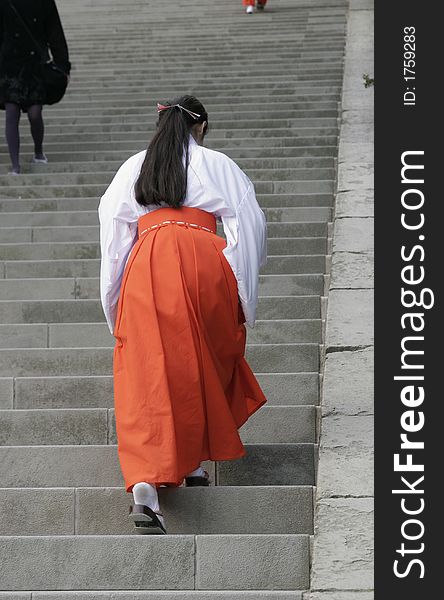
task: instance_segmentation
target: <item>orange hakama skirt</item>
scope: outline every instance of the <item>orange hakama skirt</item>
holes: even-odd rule
[[[216,233],[216,221],[213,215],[197,208],[182,207],[157,209],[141,217],[138,223],[139,238],[131,252],[124,271],[114,334],[116,338],[113,363],[115,412],[118,454],[127,492],[131,492],[133,484],[143,481],[157,485],[180,486],[185,476],[206,460],[220,461],[240,458],[246,454],[237,429],[267,401],[245,358],[246,332],[242,310],[239,303],[236,278],[222,251],[226,244]]]

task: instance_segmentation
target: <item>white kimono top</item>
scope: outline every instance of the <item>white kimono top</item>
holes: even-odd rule
[[[236,277],[239,296],[247,323],[250,327],[254,327],[258,295],[258,281],[259,269],[266,264],[267,250],[267,240],[266,219],[257,202],[253,184],[236,163],[224,154],[201,146],[190,135],[187,193],[183,205],[198,208],[213,214],[222,222],[227,244],[223,252]],[[120,167],[100,201],[99,208],[101,256],[101,270],[100,279],[101,301],[109,329],[113,333],[123,272],[131,250],[137,240],[137,223],[140,216],[163,206],[140,206],[135,199],[134,187],[146,154],[145,150],[132,156]]]

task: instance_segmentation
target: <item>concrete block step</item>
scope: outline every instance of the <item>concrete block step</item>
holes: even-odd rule
[[[161,507],[170,534],[313,534],[313,489],[309,486],[211,486],[207,488],[159,488],[159,495]],[[128,518],[128,508],[133,503],[132,494],[128,494],[123,488],[107,487],[99,488],[0,488],[0,536],[129,535],[134,534],[134,525]]]
[[[239,147],[230,148],[225,145],[222,150],[241,166],[246,165],[250,166],[260,164],[293,166],[302,161],[312,161],[315,165],[320,160],[333,160],[336,152],[336,147],[332,145],[320,146],[296,146],[284,148],[274,147],[265,148]],[[120,165],[131,155],[143,150],[143,144],[128,142],[119,144],[119,148],[113,150],[107,149],[99,142],[86,144],[84,148],[71,151],[63,144],[51,144],[49,152],[46,144],[45,146],[50,163],[43,168],[48,169],[51,165],[66,162],[72,163],[79,161],[118,161]],[[33,149],[31,143],[24,143],[22,147],[24,159],[22,168],[27,169],[35,166],[29,164],[33,154]],[[9,153],[0,150],[0,165],[9,166]],[[24,141],[28,140],[27,134]]]
[[[290,156],[314,156],[328,152],[332,155],[336,153],[337,136],[324,136],[320,139],[316,137],[288,137],[258,138],[226,138],[218,137],[214,132],[208,142],[207,147],[226,153],[234,158],[238,157],[273,156],[281,157]],[[112,147],[114,151],[124,152],[127,154],[122,161],[129,156],[147,148],[147,140],[136,139],[132,139],[114,141]],[[66,156],[71,152],[72,144],[64,141],[52,142],[45,139],[45,151],[50,160],[54,153],[62,153]],[[97,152],[110,151],[110,144],[105,140],[99,139],[95,140],[82,140],[82,152]],[[22,146],[22,156],[28,156],[30,161],[33,155],[33,147],[27,135]],[[3,156],[8,156],[3,151]],[[315,147],[320,148],[317,152]]]
[[[89,124],[98,126],[103,125],[107,126],[116,123],[141,123],[152,124],[155,120],[155,115],[147,106],[144,110],[129,108],[118,111],[114,114],[101,113],[95,114],[84,112],[70,114],[50,111],[45,116],[45,122],[48,126],[59,125],[84,125]],[[337,120],[337,108],[336,103],[331,103],[330,107],[324,108],[315,106],[303,108],[295,103],[285,103],[280,106],[279,119],[289,119],[300,118],[306,119],[327,118]],[[219,124],[224,121],[232,122],[241,121],[246,121],[244,112],[245,106],[239,105],[240,110],[232,106],[231,110],[227,110],[227,106],[219,106],[219,109],[206,106],[208,113],[211,117],[211,122]],[[249,114],[253,123],[260,120],[264,122],[268,119],[274,120],[277,116],[275,111],[260,104],[250,105]],[[29,129],[24,122],[24,129]]]
[[[42,211],[32,212],[3,212],[0,227],[0,236],[13,236],[5,230],[17,231],[17,235],[25,235],[17,230],[28,228],[49,228],[56,229],[60,228],[63,233],[73,228],[79,231],[86,227],[100,226],[97,212],[98,198],[89,198],[77,199],[63,198],[59,200],[49,200],[54,209],[49,212]],[[316,236],[315,231],[319,231],[319,235],[325,235],[326,223],[322,223],[319,218],[320,215],[326,215],[326,221],[330,215],[330,209],[333,197],[328,194],[315,194],[305,195],[279,194],[276,198],[271,194],[261,198],[262,208],[298,208],[298,221],[283,222],[282,227],[293,231],[311,229],[311,237]],[[40,198],[39,200],[17,200],[9,201],[12,209],[14,204],[29,203],[30,207],[38,208],[45,200]],[[278,237],[279,227],[276,223],[268,223],[268,236],[273,237]],[[76,205],[81,203],[86,210],[56,210],[57,206],[62,209],[65,205],[69,208],[73,201]],[[43,236],[48,233],[42,229],[37,234],[33,233],[31,239],[35,240],[39,234]],[[311,213],[314,220],[309,219]],[[292,237],[291,233],[284,237]],[[81,209],[80,205],[75,207]],[[328,209],[323,211],[317,209]],[[310,213],[311,208],[315,209]],[[45,241],[43,238],[38,241]]]
[[[239,130],[251,130],[252,134],[262,130],[273,129],[279,130],[286,128],[290,130],[294,128],[335,128],[337,124],[337,119],[333,117],[311,117],[273,119],[272,117],[248,121],[242,120],[211,120],[214,130],[221,132],[235,132]],[[152,118],[148,120],[142,119],[134,119],[129,122],[124,120],[110,123],[94,124],[87,123],[67,124],[53,122],[45,123],[45,134],[48,138],[62,134],[69,136],[77,135],[107,134],[126,132],[129,138],[132,133],[150,133],[151,138],[155,131],[155,120]],[[28,130],[28,126],[23,122],[22,131]]]
[[[5,324],[20,323],[78,323],[105,322],[100,300],[86,300],[78,299],[76,300],[42,300],[0,301],[0,322]],[[315,296],[285,296],[263,297],[259,298],[258,307],[258,319],[292,319],[296,318],[309,319],[320,319],[320,297]]]
[[[89,170],[85,172],[49,173],[45,172],[45,165],[36,173],[26,173],[15,177],[7,176],[0,176],[0,180],[4,185],[6,196],[9,187],[17,187],[25,185],[36,186],[60,185],[65,186],[71,185],[84,186],[93,185],[97,186],[101,185],[105,186],[109,184],[113,176],[119,165],[117,164],[107,172],[99,168],[95,170],[95,164],[88,163]],[[259,181],[254,185],[258,193],[265,193],[269,190],[260,189],[264,187],[263,182],[272,182],[271,177],[274,177],[274,181],[316,181],[320,179],[328,180],[333,178],[333,169],[301,168],[293,169],[268,169],[250,170],[248,173]]]
[[[100,259],[78,259],[76,260],[7,261],[0,262],[0,275],[7,279],[30,278],[85,277],[98,277],[100,268]],[[298,256],[269,256],[267,264],[263,269],[263,274],[317,274],[324,273],[326,268],[326,259],[324,255],[302,255]]]
[[[114,347],[115,340],[109,331],[107,324],[103,323],[76,323],[50,324],[43,323],[39,324],[0,324],[0,348],[12,347],[17,348],[53,348],[98,347]],[[322,323],[320,319],[291,319],[289,320],[267,320],[257,321],[254,329],[249,329],[247,337],[249,343],[256,344],[291,343],[322,343]]]
[[[233,78],[223,82],[225,94],[234,93],[238,87],[242,87],[244,93],[251,94],[253,90],[260,93],[264,90],[270,95],[270,90],[275,89],[278,94],[296,92],[308,95],[330,91],[336,94],[340,88],[341,79],[337,76],[319,79],[312,77],[306,79],[300,78],[298,83],[289,83],[284,73],[275,77],[266,75],[249,78],[243,81],[242,77]],[[177,89],[183,89],[182,74],[177,78],[162,82],[162,85],[158,84],[146,85],[143,89],[138,88],[133,94],[136,100],[143,97],[152,99],[148,104],[154,105],[157,98],[174,98],[177,93]],[[71,104],[82,101],[106,99],[108,102],[121,100],[128,97],[126,89],[122,87],[111,93],[105,89],[91,91],[91,86],[85,85],[83,89],[77,85],[75,89],[70,89],[69,98]],[[203,99],[207,96],[215,95],[221,85],[210,81],[194,79],[188,86],[188,90]]]
[[[67,241],[55,242],[24,242],[0,243],[0,260],[27,260],[32,259],[36,260],[83,259],[89,259],[100,258],[100,245],[98,241],[90,242]],[[327,238],[319,237],[289,237],[269,238],[267,246],[271,255],[286,255],[293,254],[301,255],[326,254],[326,248]]]
[[[292,159],[294,164],[289,166],[279,165],[277,159],[273,164],[269,160],[270,168],[260,164],[260,159],[256,160],[254,166],[242,165],[242,160],[236,161],[248,174],[256,180],[269,180],[273,175],[278,179],[294,178],[295,175],[301,175],[302,179],[304,174],[303,169],[307,168],[319,170],[319,179],[326,178],[327,173],[331,179],[331,172],[333,168],[333,158],[307,158],[301,159],[296,163],[296,159]],[[85,173],[90,172],[93,168],[96,172],[109,173],[114,174],[118,169],[123,161],[118,160],[114,161],[90,161],[80,162],[76,161],[62,162],[51,162],[46,165],[41,165],[25,164],[21,171],[23,175],[46,173]]]
[[[164,86],[169,88],[178,83],[179,77],[183,76],[182,87],[194,88],[214,83],[214,73],[204,73],[198,70],[198,65],[193,65],[190,70],[168,69],[163,70],[161,64],[154,69],[148,70],[142,67],[140,71],[132,69],[125,73],[123,69],[116,69],[115,74],[101,73],[94,82],[92,71],[81,70],[77,72],[69,91],[70,96],[80,89],[86,89],[95,93],[107,87],[112,93],[119,92],[126,84],[131,89],[138,91],[147,88],[147,82],[152,81],[159,87]],[[294,82],[338,81],[342,78],[341,61],[337,59],[329,64],[313,64],[302,66],[294,61],[283,61],[282,65],[268,68],[264,65],[263,70],[257,63],[251,65],[247,72],[243,66],[221,67],[217,74],[217,79],[223,84],[231,85],[243,76],[246,83],[253,82],[263,83],[260,75],[264,75],[264,81],[284,81],[285,73]],[[113,80],[116,85],[112,87]],[[272,78],[275,71],[275,79]]]
[[[147,88],[147,81],[156,81],[156,85],[170,87],[178,81],[179,77],[183,77],[182,86],[195,87],[211,83],[215,73],[204,74],[196,70],[196,66],[189,71],[181,72],[177,70],[159,68],[151,70],[142,69],[138,71],[133,69],[125,72],[121,69],[116,69],[114,74],[102,74],[93,81],[93,75],[83,71],[76,78],[69,90],[70,96],[79,90],[84,89],[91,91],[92,84],[95,83],[94,94],[108,88],[112,93],[118,93],[124,86],[129,90],[139,91]],[[329,65],[312,63],[307,66],[295,66],[293,62],[287,61],[274,68],[268,68],[255,65],[251,65],[247,75],[244,66],[221,67],[217,74],[218,80],[229,85],[241,78],[246,82],[278,81],[283,79],[285,75],[293,81],[305,82],[324,81],[339,81],[342,76],[342,70],[340,66],[340,61],[336,60]]]
[[[111,375],[99,376],[79,376],[8,377],[0,378],[0,407],[5,408],[29,409],[52,408],[95,408],[99,407],[112,408],[114,404],[113,395],[113,383]],[[319,400],[319,377],[317,372],[307,373],[265,373],[256,375],[267,399],[267,406],[298,405],[308,406],[318,404]]]
[[[45,243],[52,242],[99,242],[99,227],[96,223],[98,217],[95,212],[92,216],[94,224],[89,225],[43,226],[22,226],[6,227],[0,224],[0,244],[13,244],[33,242]],[[268,237],[273,239],[286,238],[314,238],[327,236],[327,223],[317,222],[271,223],[268,228]],[[218,224],[218,235],[224,236],[222,224]],[[22,218],[21,225],[25,225]]]
[[[117,439],[115,430],[114,409],[99,408],[89,409],[84,408],[50,409],[0,409],[0,446],[67,445],[86,445],[117,444]],[[244,443],[315,443],[315,422],[314,407],[306,406],[263,406],[240,430],[241,438]]]
[[[294,89],[273,89],[273,91],[261,90],[261,96],[266,100],[273,98],[278,102],[300,101],[317,103],[324,102],[340,102],[340,88],[322,90],[315,88],[310,90],[306,88],[302,89],[292,88]],[[95,100],[87,97],[83,103],[79,99],[71,100],[68,94],[58,108],[58,110],[66,112],[74,112],[81,109],[93,110],[106,109],[111,110],[113,106],[119,109],[128,107],[128,103],[124,98],[102,99]],[[214,91],[206,90],[204,95],[199,94],[201,101],[210,106],[211,102],[217,102],[225,106],[229,106],[231,102],[238,104],[243,104],[247,105],[251,102],[257,102],[258,97],[254,90],[246,90],[241,93],[237,90],[232,89],[226,92],[222,91],[218,94]],[[146,98],[133,97],[131,104],[132,108],[151,107],[155,111],[155,102],[147,103]],[[167,97],[169,91],[174,96],[177,90],[163,90],[161,95]],[[56,109],[49,107],[48,112]]]
[[[80,198],[36,198],[0,200],[0,211],[2,215],[2,226],[5,227],[11,224],[40,226],[49,225],[59,226],[98,225],[98,219],[97,209],[99,202],[98,195]],[[269,222],[318,222],[331,220],[332,211],[331,206],[332,194],[294,192],[287,194],[258,194],[257,198]],[[83,213],[89,211],[88,215],[77,213]],[[326,207],[322,205],[328,203]]]
[[[37,348],[20,348],[16,349],[0,349],[0,377],[47,375],[107,375],[112,373],[112,348],[83,348],[79,349]],[[247,345],[246,357],[252,369],[256,372],[286,372],[290,373],[301,372],[316,372],[319,365],[319,344],[313,343],[305,343],[295,344],[253,344]]]
[[[0,300],[26,300],[31,297],[35,300],[76,299],[100,299],[100,283],[98,277],[58,278],[52,278],[32,279],[28,278],[18,279],[0,279]],[[304,274],[300,275],[259,275],[259,296],[298,296],[322,294],[324,283],[322,274]],[[251,329],[250,334],[255,332]]]
[[[244,589],[275,590],[304,589],[308,586],[309,570],[309,535],[280,534],[226,535],[116,536],[13,536],[0,537],[0,560],[3,566],[2,585],[4,590],[125,590],[191,590],[196,589],[235,590]],[[279,569],[272,568],[278,561]]]
[[[71,591],[55,592],[47,591],[40,592],[36,591],[14,592],[0,592],[0,600],[303,600],[303,591],[263,591],[259,590],[247,591],[234,591],[230,592],[224,591],[162,591],[158,590],[154,591],[110,591]]]
[[[90,197],[95,196],[100,197],[104,192],[108,183],[83,183],[64,185],[60,182],[50,183],[44,183],[44,179],[40,178],[41,184],[32,181],[34,174],[17,176],[13,179],[20,179],[24,182],[20,185],[13,184],[3,187],[8,199],[1,203],[0,208],[4,210],[3,205],[10,209],[14,210],[14,205],[7,201],[13,199],[18,199],[60,197]],[[258,181],[255,187],[257,195],[275,193],[312,193],[331,194],[334,190],[334,180],[295,180],[293,181]],[[48,204],[43,204],[43,210],[48,210]]]
[[[164,68],[166,72],[176,72],[183,64],[177,55],[173,61],[171,56],[168,58],[157,55],[156,66],[144,64],[138,57],[129,55],[127,63],[122,56],[115,55],[113,61],[100,62],[94,55],[90,55],[90,62],[86,61],[84,55],[78,53],[75,68],[78,73],[85,77],[92,77],[96,68],[100,67],[100,76],[105,77],[112,75],[131,74],[138,74],[137,66],[144,76]],[[234,56],[216,53],[195,57],[195,61],[189,68],[192,73],[198,72],[202,65],[226,72],[230,68],[241,70],[250,67],[254,68],[258,67],[247,57],[238,55]],[[338,65],[342,63],[343,53],[340,49],[329,53],[318,51],[300,49],[294,48],[293,60],[297,60],[300,69],[308,70],[320,68],[324,68],[329,65]],[[282,66],[284,57],[282,52],[276,49],[280,56],[265,53],[261,58],[260,63],[266,71],[270,72]]]
[[[3,487],[120,487],[124,485],[117,454],[117,447],[112,445],[72,445],[48,446],[0,446],[0,477]],[[240,486],[263,485],[271,486],[290,485],[314,485],[314,444],[246,444],[245,448],[247,453],[244,458],[216,463],[216,483],[220,486]]]
[[[129,117],[133,115],[145,119],[154,117],[151,107],[144,105],[130,105],[117,107],[113,110],[109,107],[93,113],[87,108],[81,107],[71,111],[67,111],[62,104],[47,107],[45,115],[47,121],[53,119],[62,122],[66,120],[98,118],[103,120],[125,116]],[[279,103],[281,111],[295,111],[307,116],[316,116],[316,113],[325,113],[329,116],[337,116],[337,102],[333,100],[325,100],[317,99],[311,100],[298,100],[300,101],[288,100]],[[223,103],[223,99],[214,98],[206,102],[205,107],[210,115],[220,115],[225,114],[235,118],[237,114],[241,115],[246,107],[246,103],[239,99],[233,102],[228,99]],[[270,111],[257,98],[248,103],[249,108],[256,113],[265,113]]]
[[[230,145],[234,146],[239,145],[247,145],[244,140],[260,140],[262,145],[266,145],[270,139],[288,138],[290,132],[293,139],[294,146],[294,138],[320,138],[318,142],[322,144],[322,139],[329,136],[337,136],[338,130],[337,125],[327,126],[303,126],[293,125],[289,127],[283,126],[282,128],[262,127],[256,129],[230,128],[215,128],[211,138],[215,141],[221,139],[230,140]],[[99,132],[69,133],[54,133],[47,136],[47,141],[51,143],[58,143],[62,142],[70,144],[80,145],[85,141],[93,142],[95,141],[100,142],[107,141],[112,142],[127,141],[132,140],[133,143],[138,141],[142,147],[146,146],[147,138],[151,137],[145,128],[138,131],[127,132],[126,129],[120,131],[112,132],[103,131]],[[236,142],[238,140],[242,140],[242,143]],[[313,139],[311,139],[311,145],[313,145]]]

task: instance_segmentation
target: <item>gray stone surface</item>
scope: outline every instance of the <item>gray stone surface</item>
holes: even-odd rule
[[[320,431],[320,441],[312,567],[311,591],[305,595],[307,600],[371,600],[373,596],[373,540],[372,536],[373,504],[373,251],[374,244],[373,233],[373,88],[364,89],[362,77],[363,72],[373,77],[373,4],[370,0],[350,0],[348,17],[342,102],[342,119],[339,140],[338,173],[330,285],[328,301]]]
[[[346,252],[338,252],[334,254],[331,272],[331,289],[351,288],[354,289],[365,289],[373,287],[374,269],[374,258],[373,253],[369,253],[358,254]]]
[[[32,536],[45,535],[74,535],[74,502],[75,494],[74,489],[35,489],[0,488],[0,536],[11,535],[28,535]]]
[[[304,556],[307,551],[309,540],[308,536],[297,536],[277,535],[272,537],[259,535],[251,536],[211,536],[197,535],[196,540],[196,552],[197,560],[196,589],[233,589],[233,582],[237,581],[237,589],[282,590],[289,589],[303,589],[307,587],[309,574],[308,563],[304,560]]]
[[[160,490],[159,497],[169,534],[215,534],[219,533],[242,534],[260,533],[275,534],[291,533],[302,534],[311,534],[313,529],[312,490],[311,486],[273,486],[233,487],[211,486],[207,488],[200,487],[172,489],[166,488]],[[127,517],[128,507],[132,499],[122,488],[78,488],[76,492],[76,534],[126,534],[133,533],[133,525]],[[281,508],[276,512],[276,505]]]
[[[13,404],[13,389],[14,381],[12,377],[0,377],[0,409],[5,409],[12,408]]]
[[[4,590],[37,589],[69,590],[144,589],[194,589],[194,536],[144,536],[132,535],[130,536],[74,536],[0,537],[0,560],[2,567],[0,578],[0,585]]]
[[[365,163],[363,164],[350,163],[352,161],[342,162],[338,171],[338,191],[345,191],[358,188],[371,189],[374,183],[373,165]],[[362,128],[367,127],[364,125],[346,124],[342,127],[357,127]],[[371,121],[368,125],[369,131],[373,131],[373,124]]]
[[[319,498],[325,498],[333,496],[355,496],[359,497],[372,496],[373,492],[373,478],[374,474],[373,463],[373,448],[352,446],[348,447],[344,446],[337,448],[324,448],[320,451],[317,486],[317,493]]]
[[[80,409],[73,410],[40,409],[36,410],[6,410],[0,411],[0,445],[33,445],[50,444],[54,445],[63,444],[106,444],[108,437],[107,411],[103,409]]]
[[[373,548],[373,500],[369,498],[330,498],[319,502],[317,508],[317,547],[318,557],[313,568],[311,585],[313,589],[370,590],[373,586],[373,561],[374,557]]]
[[[308,600],[308,598],[311,600],[374,600],[374,591],[358,591],[356,590],[351,592],[343,591],[333,591],[329,590],[324,592],[314,592],[309,595],[304,596],[302,600]]]
[[[326,358],[323,386],[323,397],[322,410],[324,417],[334,414],[353,415],[373,415],[374,411],[373,371],[374,365],[374,351],[372,347],[359,350],[329,353]]]
[[[367,346],[373,344],[374,336],[373,326],[374,296],[372,290],[356,290],[352,289],[346,290],[342,290],[334,289],[329,292],[328,309],[329,318],[327,319],[326,336],[326,341],[327,349],[334,348],[345,348]]]
[[[358,191],[347,191],[341,192],[336,195],[335,212],[336,218],[345,217],[370,217],[374,215],[374,204],[373,191],[363,189]]]
[[[123,591],[109,592],[33,592],[32,596],[32,600],[158,600],[257,600],[302,600],[302,592],[292,591],[288,592],[282,591],[229,591],[165,591],[157,590],[155,591],[135,591],[127,592]],[[0,592],[0,600],[15,600],[30,600],[30,595],[4,596]],[[368,600],[366,597],[361,600]]]
[[[314,448],[312,444],[261,444],[248,446],[246,456],[236,461],[225,461],[217,463],[217,477],[218,485],[258,485],[262,484],[269,485],[314,485]]]
[[[362,253],[367,253],[372,251],[374,247],[374,218],[337,218],[335,222],[335,236],[333,246],[333,252]]]

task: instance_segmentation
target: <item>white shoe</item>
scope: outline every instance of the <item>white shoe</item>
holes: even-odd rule
[[[43,158],[37,158],[35,155],[31,161],[31,163],[36,164],[48,164],[48,158],[43,153]]]
[[[9,172],[8,171],[8,175],[13,176],[19,176],[21,173],[14,170],[13,170]]]
[[[254,11],[254,7],[250,5],[248,7],[247,5],[246,12],[248,14],[252,14]]]

